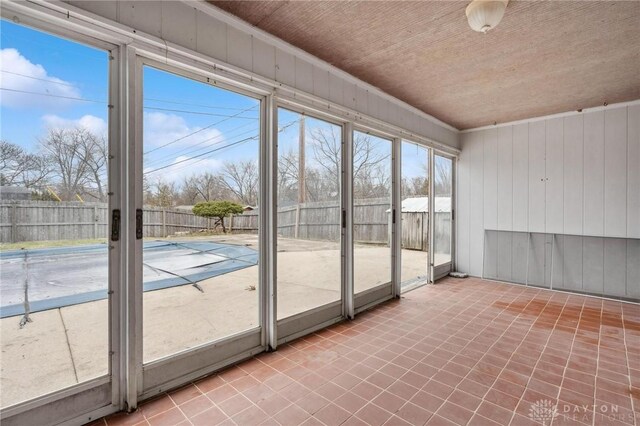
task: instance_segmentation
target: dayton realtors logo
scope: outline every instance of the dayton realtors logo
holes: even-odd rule
[[[558,413],[557,404],[555,404],[551,401],[547,400],[539,400],[532,404],[529,410],[529,416],[534,422],[540,423],[544,426],[548,426],[552,424],[553,419],[557,417]]]
[[[620,410],[620,406],[613,404],[587,405],[557,404],[550,400],[538,400],[529,407],[529,418],[535,422],[545,426],[550,426],[553,420],[558,417],[574,421],[586,422],[590,423],[595,420],[596,425],[603,420],[629,422],[633,423],[633,414]]]

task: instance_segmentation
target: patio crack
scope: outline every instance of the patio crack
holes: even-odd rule
[[[59,308],[58,310],[65,334],[66,341],[69,352],[71,362],[76,382],[77,383],[79,383],[79,381],[76,367],[71,347],[69,340],[68,332],[61,309]]]
[[[27,323],[32,322],[32,320],[29,315],[30,311],[30,306],[28,296],[29,296],[28,292],[29,282],[29,274],[27,253],[25,250],[23,263],[24,277],[24,300],[23,304],[24,308],[24,314],[19,323],[19,328],[23,328]]]

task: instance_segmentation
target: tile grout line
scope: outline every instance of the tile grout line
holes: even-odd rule
[[[563,389],[563,384],[565,380],[567,371],[570,361],[579,327],[580,321],[581,323],[582,316],[585,310],[585,301],[583,298],[580,314],[572,340],[571,346],[569,350],[568,356],[563,370],[562,379],[560,383],[556,399],[559,403],[560,399],[560,395]],[[552,421],[552,426],[555,421],[555,417]]]
[[[525,391],[523,393],[520,397],[518,403],[514,409],[511,419],[509,423],[511,426],[517,414],[517,410],[518,406],[522,403],[524,394],[526,393],[526,388],[528,388],[530,383],[533,376],[533,372],[537,367],[543,354],[540,354],[532,371],[532,375],[529,378],[525,387]],[[545,348],[547,347],[552,335],[563,312],[570,297],[567,296],[563,305],[563,307],[557,318],[555,323],[553,329],[550,331],[544,346]],[[545,305],[545,309],[548,304]],[[543,309],[541,312],[545,311]],[[551,297],[548,299],[551,300]],[[538,319],[540,315],[539,313]]]

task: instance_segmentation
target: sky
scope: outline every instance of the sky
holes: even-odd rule
[[[20,145],[30,152],[38,152],[49,128],[71,128],[81,126],[100,136],[107,136],[108,90],[108,52],[2,20],[0,31],[0,136],[3,140]],[[143,72],[143,92],[144,172],[151,182],[158,179],[180,182],[186,177],[206,171],[215,173],[228,161],[258,161],[259,100],[184,77],[146,66]],[[279,116],[279,148],[281,152],[297,146],[299,114],[281,109]],[[408,177],[425,174],[421,164],[427,161],[426,149],[410,143],[403,143],[402,162],[403,176]],[[329,128],[334,125],[310,117],[307,121],[307,134],[314,128]]]

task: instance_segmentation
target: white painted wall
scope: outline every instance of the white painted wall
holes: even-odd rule
[[[142,32],[206,56],[223,65],[230,65],[273,81],[276,86],[280,84],[318,97],[401,128],[420,136],[452,147],[457,148],[459,136],[457,130],[357,79],[334,67],[250,26],[234,17],[221,12],[225,19],[216,18],[205,12],[213,5],[201,4],[197,6],[179,1],[115,1],[65,0],[66,3],[137,31]]]
[[[457,265],[457,269],[475,276],[482,276],[484,263],[485,230],[518,231],[602,237],[617,237],[621,239],[584,239],[579,250],[584,250],[590,260],[579,273],[585,287],[575,289],[598,292],[609,275],[626,270],[625,289],[615,291],[619,296],[640,297],[640,239],[628,244],[626,238],[640,238],[640,101],[572,114],[565,114],[461,133],[461,153],[458,164]],[[575,240],[563,238],[565,252],[576,253]],[[563,263],[562,259],[553,270],[561,275]],[[630,268],[620,263],[626,255]],[[566,273],[558,278],[566,282]]]

